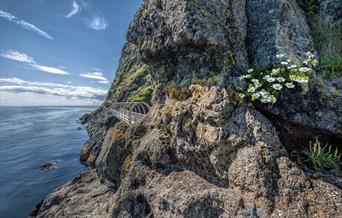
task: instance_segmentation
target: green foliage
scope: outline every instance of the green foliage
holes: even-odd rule
[[[146,79],[149,74],[148,66],[143,64],[144,65],[131,65],[123,66],[119,72],[117,74],[114,84],[113,83],[112,88],[110,91],[110,98],[106,100],[109,102],[115,101],[119,98],[123,96],[127,96],[131,93],[133,93],[139,89],[141,87],[147,84],[148,83]]]
[[[317,16],[310,19],[311,27],[313,35],[315,45],[320,55],[320,62],[321,68],[323,72],[342,72],[342,24],[336,25],[331,27],[324,25],[322,19]]]
[[[141,13],[144,18],[147,14],[148,12],[148,10],[145,6],[143,9],[142,7]]]
[[[311,52],[307,52],[307,59],[303,61],[304,65],[299,64],[295,64],[292,57],[287,57],[283,54],[278,54],[275,56],[279,59],[280,63],[272,69],[260,70],[248,69],[246,74],[240,77],[240,80],[244,80],[246,84],[246,92],[238,94],[242,98],[249,97],[253,101],[258,100],[263,103],[274,103],[277,101],[277,97],[280,91],[285,88],[292,89],[298,86],[309,82],[308,73],[313,71],[313,67],[317,66],[318,62],[315,58],[314,60],[315,55]]]
[[[200,85],[203,86],[207,86],[218,85],[219,83],[219,75],[214,75],[212,76],[211,76],[205,79],[192,79],[192,84]]]
[[[311,17],[316,15],[319,11],[320,5],[320,1],[318,0],[299,0],[299,3],[300,5],[303,9],[307,17]]]
[[[144,85],[140,87],[139,87],[137,91],[136,92],[137,94],[129,98],[129,101],[136,102],[143,102],[150,103],[152,94],[154,90],[154,86],[152,85]]]
[[[310,161],[311,162],[315,169],[321,168],[334,169],[339,169],[339,162],[342,154],[338,154],[338,152],[337,147],[334,152],[332,151],[331,146],[330,144],[330,147],[327,143],[323,148],[317,138],[316,139],[315,143],[310,142],[310,148],[305,150],[304,152],[307,156],[309,162]]]
[[[166,94],[172,98],[178,100],[178,101],[182,101],[186,100],[191,97],[192,94],[188,87],[183,88],[177,87],[176,84],[173,83],[165,89]]]

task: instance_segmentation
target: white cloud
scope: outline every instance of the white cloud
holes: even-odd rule
[[[0,17],[1,17],[11,22],[15,23],[19,25],[23,28],[34,32],[48,39],[53,39],[53,37],[52,37],[48,34],[34,25],[18,18],[11,14],[0,9]]]
[[[12,60],[28,64],[28,65],[37,70],[48,73],[52,74],[63,75],[69,75],[69,73],[64,70],[61,69],[56,67],[46,66],[38,64],[37,64],[33,58],[26,54],[16,50],[9,50],[5,53],[1,54],[2,57]]]
[[[90,72],[88,73],[84,73],[80,74],[80,76],[86,78],[93,79],[97,80],[98,83],[107,84],[109,83],[108,79],[104,76],[102,72]]]
[[[0,55],[2,56],[2,57],[13,60],[21,62],[28,63],[32,64],[35,63],[34,59],[26,54],[15,50],[9,50],[5,53]]]
[[[75,15],[81,11],[81,8],[79,4],[75,1],[73,1],[71,11],[68,13],[69,14],[64,17],[69,18],[70,18]]]
[[[67,97],[71,98],[72,97],[83,98],[100,99],[104,99],[107,93],[107,91],[103,89],[86,86],[80,86],[61,84],[56,83],[34,82],[23,80],[15,77],[13,78],[0,78],[0,92],[19,93],[31,93],[47,95],[51,95]]]
[[[95,15],[89,20],[88,20],[87,24],[89,28],[91,28],[95,30],[102,30],[106,29],[109,25],[108,23],[102,15]]]
[[[32,64],[34,65],[30,65],[40,71],[45,72],[52,74],[63,75],[69,75],[69,73],[61,69],[54,67],[52,67],[40,65]]]

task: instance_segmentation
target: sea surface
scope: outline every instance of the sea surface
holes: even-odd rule
[[[36,204],[40,202],[45,195],[51,192],[59,186],[71,180],[82,172],[86,168],[79,161],[79,154],[81,146],[88,138],[85,128],[79,123],[78,119],[84,114],[95,110],[95,107],[0,107],[0,218],[20,218],[25,217],[29,214]],[[47,171],[42,171],[39,166],[49,162],[54,162],[57,167]]]

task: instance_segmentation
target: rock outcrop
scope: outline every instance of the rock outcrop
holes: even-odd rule
[[[265,68],[274,64],[274,55],[279,51],[293,56],[299,62],[306,50],[313,47],[312,37],[304,14],[295,0],[256,1],[190,0],[145,0],[130,25],[118,72],[104,104],[96,111],[82,118],[82,122],[86,123],[90,138],[81,151],[81,160],[90,166],[89,170],[73,181],[63,186],[45,198],[32,213],[32,217],[338,217],[342,216],[342,200],[341,173],[318,177],[294,160],[290,152],[318,136],[324,141],[331,143],[341,149],[342,135],[341,75],[312,75],[311,83],[304,90],[282,93],[281,99],[274,105],[262,105],[243,102],[237,95],[241,70],[249,64]],[[141,100],[151,102],[150,111],[143,121],[129,126],[114,118],[110,110],[111,102]],[[191,85],[181,99],[175,98],[166,90],[171,83],[183,88],[195,82],[202,85]]]

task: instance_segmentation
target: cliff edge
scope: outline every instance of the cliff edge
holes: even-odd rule
[[[84,116],[81,120],[86,123],[90,138],[81,149],[80,160],[89,166],[89,170],[44,198],[31,213],[31,217],[336,217],[342,216],[342,173],[339,169],[316,169],[301,159],[301,153],[316,138],[342,152],[342,96],[341,1],[325,0],[311,9],[307,1],[285,0],[247,0],[234,1],[212,0],[145,0],[130,24],[116,77],[105,101],[95,112]],[[243,100],[239,97],[242,87],[241,78],[246,67],[272,69],[277,63],[277,54],[287,54],[295,64],[300,64],[305,58],[306,51],[318,51],[321,66],[310,76],[310,82],[302,88],[281,92],[278,101],[273,104],[266,104],[256,101]],[[112,103],[121,101],[144,101],[151,105],[150,111],[142,121],[133,125],[128,125],[115,118],[110,108]],[[336,34],[322,39],[313,23],[319,16],[321,28]],[[327,52],[326,40],[335,40],[335,48]]]

